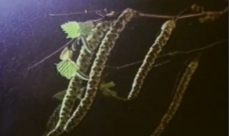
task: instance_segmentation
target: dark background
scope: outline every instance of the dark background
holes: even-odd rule
[[[95,15],[80,15],[60,17],[51,17],[48,13],[66,13],[78,11],[102,9],[106,8],[117,11],[121,11],[128,7],[147,13],[174,15],[195,3],[202,5],[208,10],[219,10],[227,7],[227,2],[222,0],[201,0],[197,1],[191,0],[101,0],[66,0],[62,1],[48,0],[1,0],[0,3],[0,136],[41,136],[45,130],[45,126],[48,119],[54,109],[58,105],[59,101],[52,98],[54,94],[65,89],[68,83],[64,78],[57,74],[54,64],[59,61],[58,54],[43,63],[30,71],[27,71],[27,68],[49,54],[62,45],[67,42],[65,35],[59,28],[60,24],[73,20],[82,21],[99,18]],[[153,132],[167,108],[172,98],[171,95],[179,73],[184,67],[184,63],[190,56],[181,56],[176,58],[171,62],[158,68],[153,69],[147,78],[139,98],[133,102],[127,103],[122,102],[105,97],[99,94],[92,108],[87,116],[77,128],[65,136],[148,136]],[[201,60],[199,68],[194,75],[188,88],[182,104],[176,115],[164,132],[162,136],[227,136],[227,53],[228,53],[227,42],[225,42],[205,51]],[[165,20],[153,19],[136,19],[128,25],[111,54],[108,64],[114,66],[118,66],[140,60],[142,59],[160,31],[160,27]],[[215,21],[202,24],[195,19],[188,19],[179,21],[177,27],[163,53],[180,50],[184,51],[208,45],[214,42],[227,38],[227,15],[225,15]],[[118,71],[109,77],[118,85],[113,89],[118,92],[120,96],[126,97],[131,87],[131,83],[139,65]]]

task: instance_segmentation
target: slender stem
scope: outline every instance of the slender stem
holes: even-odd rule
[[[220,11],[207,11],[200,13],[193,14],[189,14],[178,17],[178,19],[185,19],[189,18],[198,17],[206,15],[221,15],[227,12],[228,12],[228,7],[226,7],[226,8]],[[172,19],[176,16],[162,15],[152,14],[148,14],[140,12],[138,12],[138,15],[141,17],[151,18],[166,19]]]
[[[202,51],[210,48],[224,42],[228,41],[228,39],[223,39],[225,40],[221,40],[207,46],[206,46],[199,48],[188,51],[177,51],[169,53],[164,54],[159,56],[158,58],[171,57],[173,57],[179,55],[185,55],[194,53]],[[131,63],[120,66],[114,67],[116,66],[106,66],[106,68],[112,69],[119,70],[130,67],[136,65],[141,64],[143,60],[141,60]],[[168,60],[163,62],[155,65],[153,66],[154,68],[157,67],[161,66],[170,62],[171,62],[172,59],[170,59]]]
[[[205,11],[201,13],[189,14],[188,14],[178,17],[178,19],[184,19],[198,17],[206,15],[221,15],[227,12],[228,12],[228,7],[227,7],[222,10],[218,11]],[[154,18],[161,19],[172,19],[176,16],[174,15],[166,15],[150,14],[144,13],[137,11],[138,13],[138,17]],[[88,11],[86,10],[82,12],[73,12],[69,13],[57,14],[48,14],[51,16],[66,16],[73,15],[86,14],[90,13],[91,14],[95,14],[100,15],[97,13],[104,10],[98,10]]]
[[[159,55],[160,58],[165,57],[173,56],[180,55],[184,55],[198,52],[208,49],[215,46],[216,45],[220,44],[224,42],[228,41],[228,39],[223,39],[225,40],[222,40],[215,42],[212,44],[199,48],[187,51],[177,51],[161,55],[160,57]]]
[[[67,16],[74,15],[87,14],[94,14],[95,13],[99,15],[98,12],[105,11],[103,10],[94,10],[90,11],[86,10],[82,12],[73,12],[69,13],[55,14],[48,14],[51,16]]]
[[[76,39],[71,39],[71,40],[62,46],[52,53],[41,60],[33,65],[29,67],[28,66],[28,70],[29,70],[35,67],[40,64],[54,55],[59,52],[67,46]]]
[[[106,66],[106,68],[112,69],[119,70],[130,67],[131,66],[136,65],[142,63],[142,60],[138,61],[131,63],[116,67],[114,66]],[[161,66],[170,62],[171,62],[171,60],[168,60],[164,61],[158,64],[153,65],[153,69],[154,68]]]

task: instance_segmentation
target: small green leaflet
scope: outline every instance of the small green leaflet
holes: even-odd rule
[[[72,49],[71,51],[68,47],[65,47],[62,51],[60,55],[60,59],[63,60],[67,60],[72,58],[73,53]]]
[[[56,65],[57,70],[60,74],[62,76],[68,78],[66,79],[71,79],[76,74],[78,67],[75,62],[69,59],[67,60],[63,60]]]
[[[71,39],[79,37],[82,35],[89,35],[89,34],[94,27],[94,23],[93,25],[92,21],[82,22],[71,21],[67,22],[61,25],[62,30],[67,34],[67,38],[73,38]]]
[[[100,86],[100,90],[102,91],[103,95],[107,96],[108,97],[117,97],[117,92],[116,92],[109,89],[115,87],[115,83],[112,81],[111,81],[107,83],[102,82],[102,84]]]
[[[113,81],[107,82],[109,83],[102,82],[100,86],[100,90],[104,90],[109,89],[113,87],[115,87],[115,83]]]
[[[62,30],[67,34],[67,37],[65,38],[73,38],[71,39],[76,38],[80,36],[80,27],[79,23],[78,23],[75,21],[70,21],[61,25]]]
[[[93,25],[92,21],[88,21],[84,22],[80,22],[78,23],[80,27],[80,34],[85,36],[89,35],[93,28],[94,28],[94,23]]]

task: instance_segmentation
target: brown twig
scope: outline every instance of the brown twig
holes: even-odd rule
[[[51,16],[67,16],[74,15],[87,14],[96,14],[100,16],[101,13],[99,13],[103,11],[107,12],[105,8],[104,10],[93,10],[89,11],[87,10],[80,12],[73,12],[69,13],[55,14],[48,14]]]
[[[33,65],[29,67],[28,66],[28,70],[29,70],[35,67],[40,64],[54,55],[59,52],[67,46],[76,39],[71,39],[71,40],[62,46],[52,53],[44,58]]]
[[[227,12],[228,12],[228,7],[227,7],[222,10],[218,11],[206,11],[199,13],[191,14],[187,14],[179,17],[176,19],[184,19],[196,17],[199,17],[207,15],[221,15]],[[166,15],[150,14],[144,13],[137,11],[136,11],[138,14],[137,18],[138,17],[152,18],[163,19],[172,19],[177,15]],[[82,12],[74,12],[70,13],[56,14],[48,14],[51,16],[67,16],[71,15],[88,14],[95,14],[99,15],[101,14],[97,14],[102,11],[108,12],[107,11],[106,9],[102,10],[98,10],[88,11],[86,10]]]
[[[183,19],[196,17],[200,17],[206,15],[221,15],[227,12],[228,12],[228,7],[226,7],[226,8],[220,11],[207,11],[200,13],[193,14],[189,14],[178,17],[178,19]],[[138,16],[142,17],[151,18],[166,19],[172,19],[176,16],[163,15],[149,14],[148,14],[140,12],[138,12]]]
[[[142,60],[141,60],[139,61],[138,61],[131,63],[116,67],[114,66],[108,66],[107,64],[106,68],[118,70],[120,70],[128,67],[142,63]],[[154,65],[153,68],[155,68],[168,63],[172,60],[167,60],[165,61],[164,61],[161,63]]]
[[[159,55],[159,58],[166,57],[172,57],[178,55],[185,55],[198,52],[208,49],[217,45],[224,42],[228,41],[228,39],[225,39],[218,41],[212,44],[199,48],[187,51],[177,51],[161,55],[160,57]]]
[[[214,43],[207,46],[206,46],[199,48],[188,51],[177,51],[169,53],[164,54],[159,56],[158,58],[170,57],[174,57],[178,55],[185,55],[194,53],[202,51],[210,48],[221,43],[228,41],[228,39],[223,39],[225,40],[218,41]],[[141,60],[131,63],[116,67],[114,66],[106,66],[106,68],[115,69],[115,70],[119,70],[129,67],[136,65],[141,64],[143,60]],[[168,60],[153,66],[154,68],[157,67],[161,66],[170,62],[171,62],[172,59],[170,59]]]

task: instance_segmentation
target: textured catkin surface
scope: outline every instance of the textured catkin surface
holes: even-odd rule
[[[5,0],[0,0],[0,27],[1,25],[0,35],[0,136],[40,136],[44,133],[47,120],[59,103],[60,102],[52,99],[53,95],[62,90],[66,89],[68,81],[56,74],[54,63],[59,61],[58,55],[51,58],[33,70],[27,71],[28,66],[38,61],[68,41],[64,39],[64,33],[59,29],[59,25],[66,21],[73,20],[83,21],[99,17],[93,14],[59,17],[52,17],[47,14],[52,13],[67,13],[71,12],[106,8],[121,11],[129,7],[143,12],[168,15],[169,14],[174,15],[197,1],[191,0],[183,1],[185,0],[172,1],[164,0],[156,1],[148,0],[144,1],[140,0],[127,1],[119,0],[109,0],[105,1],[101,0],[76,0],[55,1],[19,0],[15,1]],[[81,125],[72,132],[65,135],[68,136],[145,136],[149,136],[157,125],[166,110],[171,99],[171,92],[178,74],[186,57],[181,56],[169,63],[150,72],[139,96],[139,100],[132,104],[112,100],[98,95],[93,108]],[[162,135],[169,136],[173,135],[178,136],[223,136],[227,135],[227,80],[228,48],[226,43],[207,50],[203,55],[199,66],[188,89],[182,105],[179,110],[174,119]],[[160,27],[165,20],[149,19],[136,20],[130,24],[122,34],[110,57],[109,65],[113,66],[117,66],[143,59],[144,56],[160,31]],[[204,24],[200,24],[195,20],[189,19],[178,23],[179,27],[171,38],[163,53],[179,50],[189,50],[197,47],[201,47],[222,39],[227,39],[227,14],[218,20]],[[127,96],[130,90],[131,84],[139,66],[135,66],[118,72],[110,77],[117,85],[115,89],[122,96]],[[212,10],[224,8],[227,4],[222,0],[201,0],[197,2],[210,10]]]
[[[119,37],[121,32],[124,30],[126,25],[132,20],[135,15],[134,11],[130,9],[125,9],[120,15],[106,34],[100,45],[97,54],[96,52],[96,57],[91,68],[91,69],[87,86],[85,94],[85,96],[82,100],[77,108],[73,113],[71,117],[68,121],[64,129],[67,131],[69,131],[79,124],[84,117],[87,113],[93,103],[94,100],[99,87],[99,84],[101,80],[103,70],[110,54],[115,45],[115,44]]]
[[[162,25],[160,34],[157,37],[154,42],[145,56],[145,57],[135,76],[132,86],[131,90],[128,96],[128,100],[131,100],[136,98],[140,92],[143,86],[145,79],[155,63],[155,61],[161,52],[163,48],[167,43],[172,33],[176,26],[176,22],[173,20],[168,20]]]
[[[56,124],[54,128],[45,131],[48,131],[47,136],[55,136],[59,135],[64,132],[64,127],[70,118],[73,110],[73,107],[78,96],[80,92],[80,88],[82,88],[83,79],[80,79],[77,75],[70,80],[70,81],[61,105],[59,113],[59,117],[55,124]],[[87,74],[87,72],[89,68],[93,61],[92,61],[100,42],[105,35],[109,28],[112,23],[107,21],[106,22],[102,22],[97,24],[86,39],[87,45],[90,49],[90,53],[83,45],[81,48],[80,53],[76,61],[76,65],[79,67],[78,71]]]

